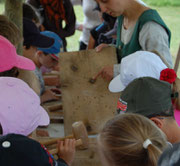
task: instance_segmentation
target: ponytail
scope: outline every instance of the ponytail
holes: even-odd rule
[[[157,161],[161,153],[167,145],[165,136],[163,132],[150,120],[142,115],[125,113],[127,114],[120,114],[111,120],[107,122],[100,134],[98,138],[98,144],[99,150],[109,164],[110,165],[119,166],[117,165],[140,166],[157,166]]]
[[[152,144],[151,144],[147,147],[148,155],[148,166],[157,166],[157,163],[158,159],[160,156],[162,152],[159,148]]]

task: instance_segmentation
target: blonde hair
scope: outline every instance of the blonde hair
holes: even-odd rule
[[[155,124],[145,117],[135,114],[126,114],[121,114],[106,123],[99,135],[98,140],[99,148],[101,152],[106,159],[108,163],[111,163],[111,165],[120,166],[118,165],[129,166],[157,166],[157,161],[164,148],[167,146],[166,139],[164,134]],[[144,149],[143,144],[148,138],[151,143]]]

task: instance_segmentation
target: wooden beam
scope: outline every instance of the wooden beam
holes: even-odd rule
[[[22,16],[23,18],[22,14],[23,16],[22,12],[23,14],[22,10],[22,6],[23,0],[6,0],[5,3],[5,15],[13,22],[17,25],[20,30],[20,31],[22,35]],[[19,45],[17,50],[18,54],[22,55],[22,41]]]
[[[174,69],[176,72],[177,74],[179,65],[180,57],[180,46],[179,44],[179,49],[177,55],[174,67]]]

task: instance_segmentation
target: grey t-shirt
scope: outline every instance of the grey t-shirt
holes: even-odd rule
[[[166,63],[171,68],[173,67],[172,58],[170,52],[168,40],[168,36],[165,30],[162,26],[152,21],[145,23],[141,30],[139,34],[139,42],[141,46],[143,51],[157,51],[161,56]],[[130,41],[132,34],[134,30],[134,27],[131,28],[126,30],[125,30],[123,26],[121,33],[121,39],[124,44],[126,44]],[[120,64],[115,64],[114,67],[114,77],[120,74]]]
[[[42,95],[44,93],[45,89],[45,85],[44,81],[41,70],[37,67],[36,68],[34,72],[38,79],[40,84],[40,95]]]

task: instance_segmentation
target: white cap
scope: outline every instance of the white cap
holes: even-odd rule
[[[120,74],[113,79],[110,83],[109,86],[109,90],[112,92],[119,92],[125,89],[126,86],[132,81],[137,78],[142,77],[152,77],[158,79],[160,78],[160,73],[162,70],[167,68],[167,67],[162,61],[159,56],[151,52],[145,51],[138,51],[134,53],[129,55],[122,59],[120,67]]]

